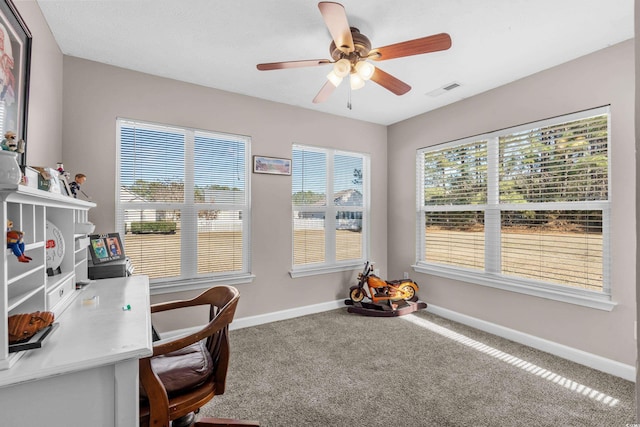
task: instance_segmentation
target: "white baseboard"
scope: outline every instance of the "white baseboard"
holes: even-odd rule
[[[302,316],[336,309],[345,307],[344,299],[322,303],[274,312],[258,315],[234,319],[229,328],[231,330],[244,328],[281,320],[285,320]]]
[[[515,330],[452,311],[441,307],[435,306],[430,304],[426,311],[442,317],[492,334],[557,356],[592,368],[634,382],[636,381],[636,370],[634,366],[628,365],[561,344],[547,340]]]
[[[628,365],[580,350],[495,324],[462,314],[440,307],[429,304],[427,311],[434,314],[492,334],[557,356],[630,381],[636,382],[636,370],[634,366]],[[344,300],[338,300],[269,313],[235,319],[230,326],[230,330],[239,329],[258,325],[336,309],[345,307]]]

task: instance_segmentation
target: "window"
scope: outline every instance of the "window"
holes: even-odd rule
[[[418,187],[418,218],[417,231],[418,253],[415,270],[611,310],[609,278],[609,195],[608,184],[609,108],[604,107],[419,150],[417,154]]]
[[[362,264],[367,257],[367,252],[369,157],[363,154],[303,146],[294,144],[292,158],[293,269],[291,273],[292,277],[308,274],[349,269]]]
[[[118,175],[116,216],[117,226],[124,239],[126,252],[138,274],[148,274],[154,287],[172,286],[188,280],[190,285],[197,286],[199,277],[209,282],[217,277],[227,283],[234,278],[241,281],[249,277],[250,268],[249,221],[250,215],[248,170],[250,141],[247,137],[117,119],[118,148]]]

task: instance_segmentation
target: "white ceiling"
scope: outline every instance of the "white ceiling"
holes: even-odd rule
[[[633,0],[401,0],[342,0],[350,25],[356,27],[370,39],[374,48],[442,32],[450,34],[453,47],[445,51],[378,62],[374,64],[413,87],[404,96],[397,96],[372,82],[351,94],[353,109],[347,109],[348,85],[343,82],[326,103],[313,104],[312,100],[324,83],[331,66],[265,71],[256,70],[257,63],[310,59],[330,59],[329,46],[331,39],[315,0],[246,0],[224,1],[202,0],[83,0],[37,0],[63,53],[69,55],[156,75],[342,116],[388,125],[469,97],[633,37]],[[459,83],[461,87],[436,97],[427,94],[453,82]]]

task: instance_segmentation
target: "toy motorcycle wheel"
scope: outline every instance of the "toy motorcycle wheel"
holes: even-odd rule
[[[404,300],[408,301],[413,299],[415,296],[415,290],[412,286],[408,285],[406,285],[401,288],[401,290],[405,296]]]
[[[354,302],[361,302],[364,298],[365,295],[363,290],[361,288],[355,287],[356,288],[352,288],[349,295],[351,300]]]

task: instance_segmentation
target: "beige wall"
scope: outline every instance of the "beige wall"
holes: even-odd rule
[[[291,158],[292,142],[370,153],[372,173],[372,258],[382,270],[386,271],[387,245],[386,234],[387,218],[386,127],[325,114],[144,74],[72,57],[64,57],[64,140],[63,155],[66,168],[75,172],[85,172],[89,177],[83,188],[99,206],[90,212],[90,220],[96,224],[98,233],[115,230],[114,181],[115,168],[116,116],[251,136],[251,154]],[[294,279],[288,276],[291,265],[291,177],[256,174],[251,174],[252,230],[252,272],[256,277],[252,284],[237,285],[242,295],[236,316],[243,317],[346,298],[354,274],[330,274]],[[176,295],[162,295],[154,300],[172,298]]]
[[[408,271],[415,258],[415,149],[511,126],[604,105],[611,104],[611,195],[612,205],[611,272],[613,300],[619,304],[610,312],[602,311],[413,272],[413,277],[421,286],[421,297],[432,304],[506,327],[631,365],[636,363],[636,346],[634,341],[635,301],[635,223],[634,80],[634,60],[633,41],[628,41],[438,110],[390,126],[388,139],[389,149],[389,206],[394,206],[389,211],[389,271],[393,277]]]
[[[35,1],[19,1],[15,3],[33,36],[32,55],[27,133],[27,164],[38,166],[55,166],[62,158],[62,88],[63,56],[41,12],[39,7]]]

